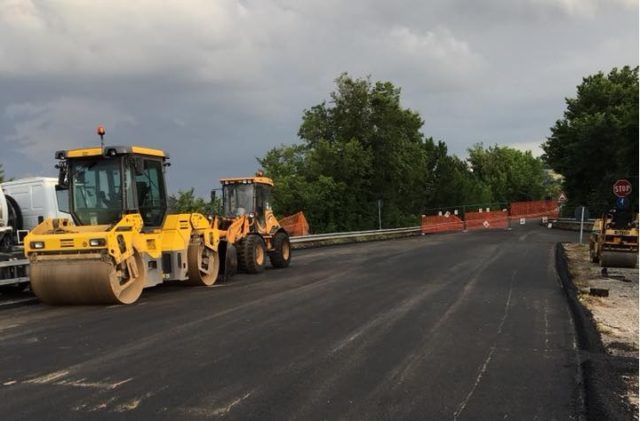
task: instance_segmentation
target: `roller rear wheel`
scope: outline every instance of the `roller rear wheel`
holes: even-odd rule
[[[217,281],[220,265],[220,261],[218,253],[205,246],[200,238],[189,245],[188,252],[188,279],[186,283],[197,286],[211,286]]]
[[[638,258],[638,254],[633,252],[615,251],[602,251],[600,255],[600,266],[605,267],[634,268],[637,266]]]

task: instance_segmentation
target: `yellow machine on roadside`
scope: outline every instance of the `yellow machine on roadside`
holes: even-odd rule
[[[258,273],[265,269],[267,255],[273,267],[278,268],[288,267],[291,259],[291,250],[289,236],[276,219],[271,208],[271,193],[273,186],[272,180],[264,176],[259,170],[255,177],[225,178],[221,179],[223,195],[223,215],[215,218],[213,225],[220,229],[220,250],[224,277],[229,278],[237,269],[249,273]]]
[[[60,172],[58,189],[68,194],[70,219],[47,219],[25,237],[25,254],[31,262],[30,274],[32,290],[39,299],[49,304],[94,304],[105,303],[130,304],[138,299],[143,289],[170,280],[182,281],[191,285],[211,285],[217,280],[220,264],[218,253],[220,234],[216,226],[201,214],[167,214],[167,200],[164,173],[168,157],[162,150],[133,146],[106,146],[56,152]]]
[[[636,267],[638,260],[638,230],[637,223],[633,221],[630,213],[617,210],[611,210],[600,218],[595,220],[590,240],[590,255],[592,262],[598,263],[603,267],[618,267],[631,268]]]

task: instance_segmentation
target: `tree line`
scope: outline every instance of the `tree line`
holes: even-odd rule
[[[577,88],[577,97],[566,99],[566,109],[562,118],[558,120],[551,129],[551,134],[543,146],[545,153],[544,159],[550,167],[564,176],[563,186],[569,199],[568,208],[580,205],[588,206],[594,216],[613,207],[615,198],[612,191],[612,186],[617,179],[626,179],[631,182],[633,191],[630,197],[631,210],[638,211],[639,134],[638,127],[639,82],[638,77],[638,67],[633,68],[626,66],[620,69],[614,68],[607,74],[601,72],[585,77]]]
[[[303,209],[314,232],[372,229],[378,226],[378,200],[382,205],[382,226],[387,227],[417,225],[420,215],[430,209],[466,204],[502,205],[514,201],[542,199],[558,192],[559,187],[547,173],[543,161],[529,153],[502,146],[477,144],[468,149],[469,159],[461,159],[449,153],[446,144],[423,134],[424,119],[416,112],[401,105],[401,89],[388,82],[373,82],[368,78],[355,78],[343,73],[336,81],[336,90],[330,94],[330,99],[304,111],[298,134],[303,143],[275,147],[259,160],[267,175],[275,179],[274,208],[278,214],[287,215]]]
[[[464,159],[449,153],[446,143],[423,134],[424,121],[420,114],[401,105],[401,89],[390,82],[351,77],[346,73],[339,76],[328,100],[304,110],[298,133],[301,143],[274,147],[257,161],[275,184],[273,206],[277,215],[284,216],[303,210],[315,233],[377,228],[378,224],[378,205],[381,204],[382,226],[389,227],[416,225],[421,214],[443,208],[467,204],[503,206],[514,201],[556,199],[563,189],[570,200],[568,206],[587,205],[594,215],[613,207],[612,183],[618,178],[627,178],[632,184],[631,207],[638,212],[638,68],[625,67],[584,77],[574,98],[566,98],[566,111],[551,129],[551,134],[542,145],[545,154],[541,157],[505,146],[476,144],[467,150],[468,156]],[[214,203],[198,197],[189,189],[170,196],[170,207],[173,211],[212,213],[221,212],[220,198]],[[0,182],[6,176],[0,163]],[[559,182],[551,170],[563,177]]]

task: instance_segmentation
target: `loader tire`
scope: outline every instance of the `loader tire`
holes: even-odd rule
[[[266,260],[266,248],[263,239],[258,235],[249,235],[240,242],[238,249],[238,260],[240,269],[245,272],[250,273],[259,273],[264,271]]]
[[[291,259],[291,249],[289,237],[285,232],[280,231],[275,234],[272,240],[274,250],[269,254],[271,265],[275,268],[283,268],[288,267]]]

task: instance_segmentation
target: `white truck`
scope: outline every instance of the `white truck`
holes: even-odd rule
[[[47,177],[33,177],[0,183],[0,292],[15,289],[23,288],[28,282],[28,261],[24,256],[21,246],[22,240],[27,233],[46,218],[69,217],[64,211],[68,206],[68,199],[64,190],[57,191],[56,187],[58,182],[57,178]]]

